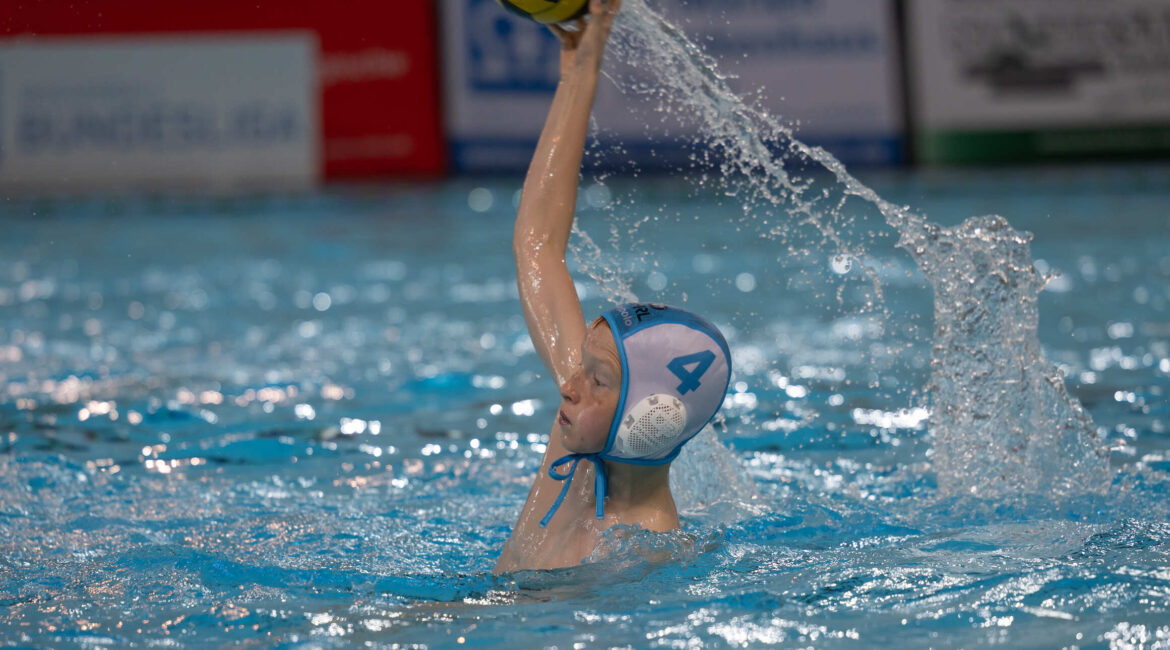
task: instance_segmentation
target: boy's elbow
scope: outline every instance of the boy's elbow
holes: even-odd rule
[[[565,247],[557,245],[548,234],[526,229],[519,228],[514,232],[513,243],[513,254],[517,261],[539,261],[543,260],[564,262],[565,256]]]

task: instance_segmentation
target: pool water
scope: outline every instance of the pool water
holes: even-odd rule
[[[692,307],[725,328],[736,368],[721,417],[673,463],[672,482],[685,527],[667,535],[615,527],[578,568],[490,575],[539,464],[559,398],[527,338],[515,291],[509,240],[519,178],[352,190],[302,196],[48,198],[0,202],[0,588],[0,643],[31,646],[549,647],[939,646],[1170,647],[1167,389],[1170,385],[1170,175],[1165,165],[867,174],[863,182],[825,152],[803,145],[782,120],[744,104],[700,48],[640,0],[627,0],[611,43],[609,76],[640,110],[698,124],[692,165],[668,180],[586,173],[573,263],[587,314],[632,297]],[[587,161],[607,154],[592,144]]]
[[[581,223],[638,297],[687,304],[726,328],[737,368],[721,421],[689,448],[672,473],[685,528],[667,536],[614,529],[582,567],[492,577],[490,571],[525,498],[559,400],[527,338],[515,292],[509,241],[517,178],[289,196],[9,200],[0,205],[0,510],[0,643],[57,647],[276,645],[295,647],[501,647],[986,646],[1170,647],[1170,510],[1166,470],[1170,467],[1170,174],[1164,165],[866,174],[876,192],[949,225],[977,214],[1000,214],[1033,237],[1035,265],[1062,273],[1039,295],[1039,340],[1112,453],[1104,481],[1070,493],[1004,489],[992,496],[941,489],[930,411],[932,292],[903,251],[874,244],[867,262],[884,271],[882,309],[861,310],[801,267],[841,269],[831,252],[805,245],[795,258],[773,240],[727,221],[727,195],[670,179],[589,181],[583,191]],[[580,274],[586,312],[599,312],[615,285]],[[616,219],[643,240],[611,250],[606,224]]]

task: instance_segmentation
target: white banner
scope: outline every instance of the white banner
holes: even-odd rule
[[[1165,0],[910,0],[907,8],[915,121],[926,130],[985,128],[1003,129],[1119,125],[1170,124],[1170,2]]]
[[[317,48],[315,37],[309,32],[283,32],[270,34],[136,37],[56,37],[0,41],[0,191],[64,191],[96,188],[306,186],[316,183],[320,173],[320,124],[315,64]]]
[[[797,136],[808,143],[822,145],[848,162],[887,164],[902,160],[903,129],[893,9],[890,0],[666,0],[654,6],[715,58],[736,91],[750,95],[782,122],[798,124]],[[545,29],[504,12],[495,0],[443,0],[447,124],[456,168],[480,170],[521,167],[527,164],[557,82],[558,41]],[[610,82],[602,81],[594,113],[604,136],[621,145],[621,156],[642,164],[660,164],[676,160],[688,135],[649,109],[636,109],[638,98],[622,96]]]

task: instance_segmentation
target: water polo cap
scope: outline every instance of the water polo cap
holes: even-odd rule
[[[548,523],[567,493],[572,476],[581,459],[590,460],[596,468],[595,489],[597,518],[604,517],[604,499],[608,490],[604,460],[646,465],[658,465],[671,462],[681,450],[715,415],[722,403],[730,380],[731,362],[728,346],[720,331],[706,319],[690,312],[662,305],[633,303],[620,306],[603,314],[614,337],[621,364],[621,384],[619,400],[605,447],[596,454],[566,454],[553,462],[549,469],[550,477],[566,482],[556,501],[541,522],[542,527]],[[561,472],[558,468],[571,462],[568,472]]]

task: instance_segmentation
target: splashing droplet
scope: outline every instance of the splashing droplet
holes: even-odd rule
[[[837,254],[832,257],[830,264],[833,272],[842,275],[849,273],[853,266],[853,261],[850,256],[843,254]]]

